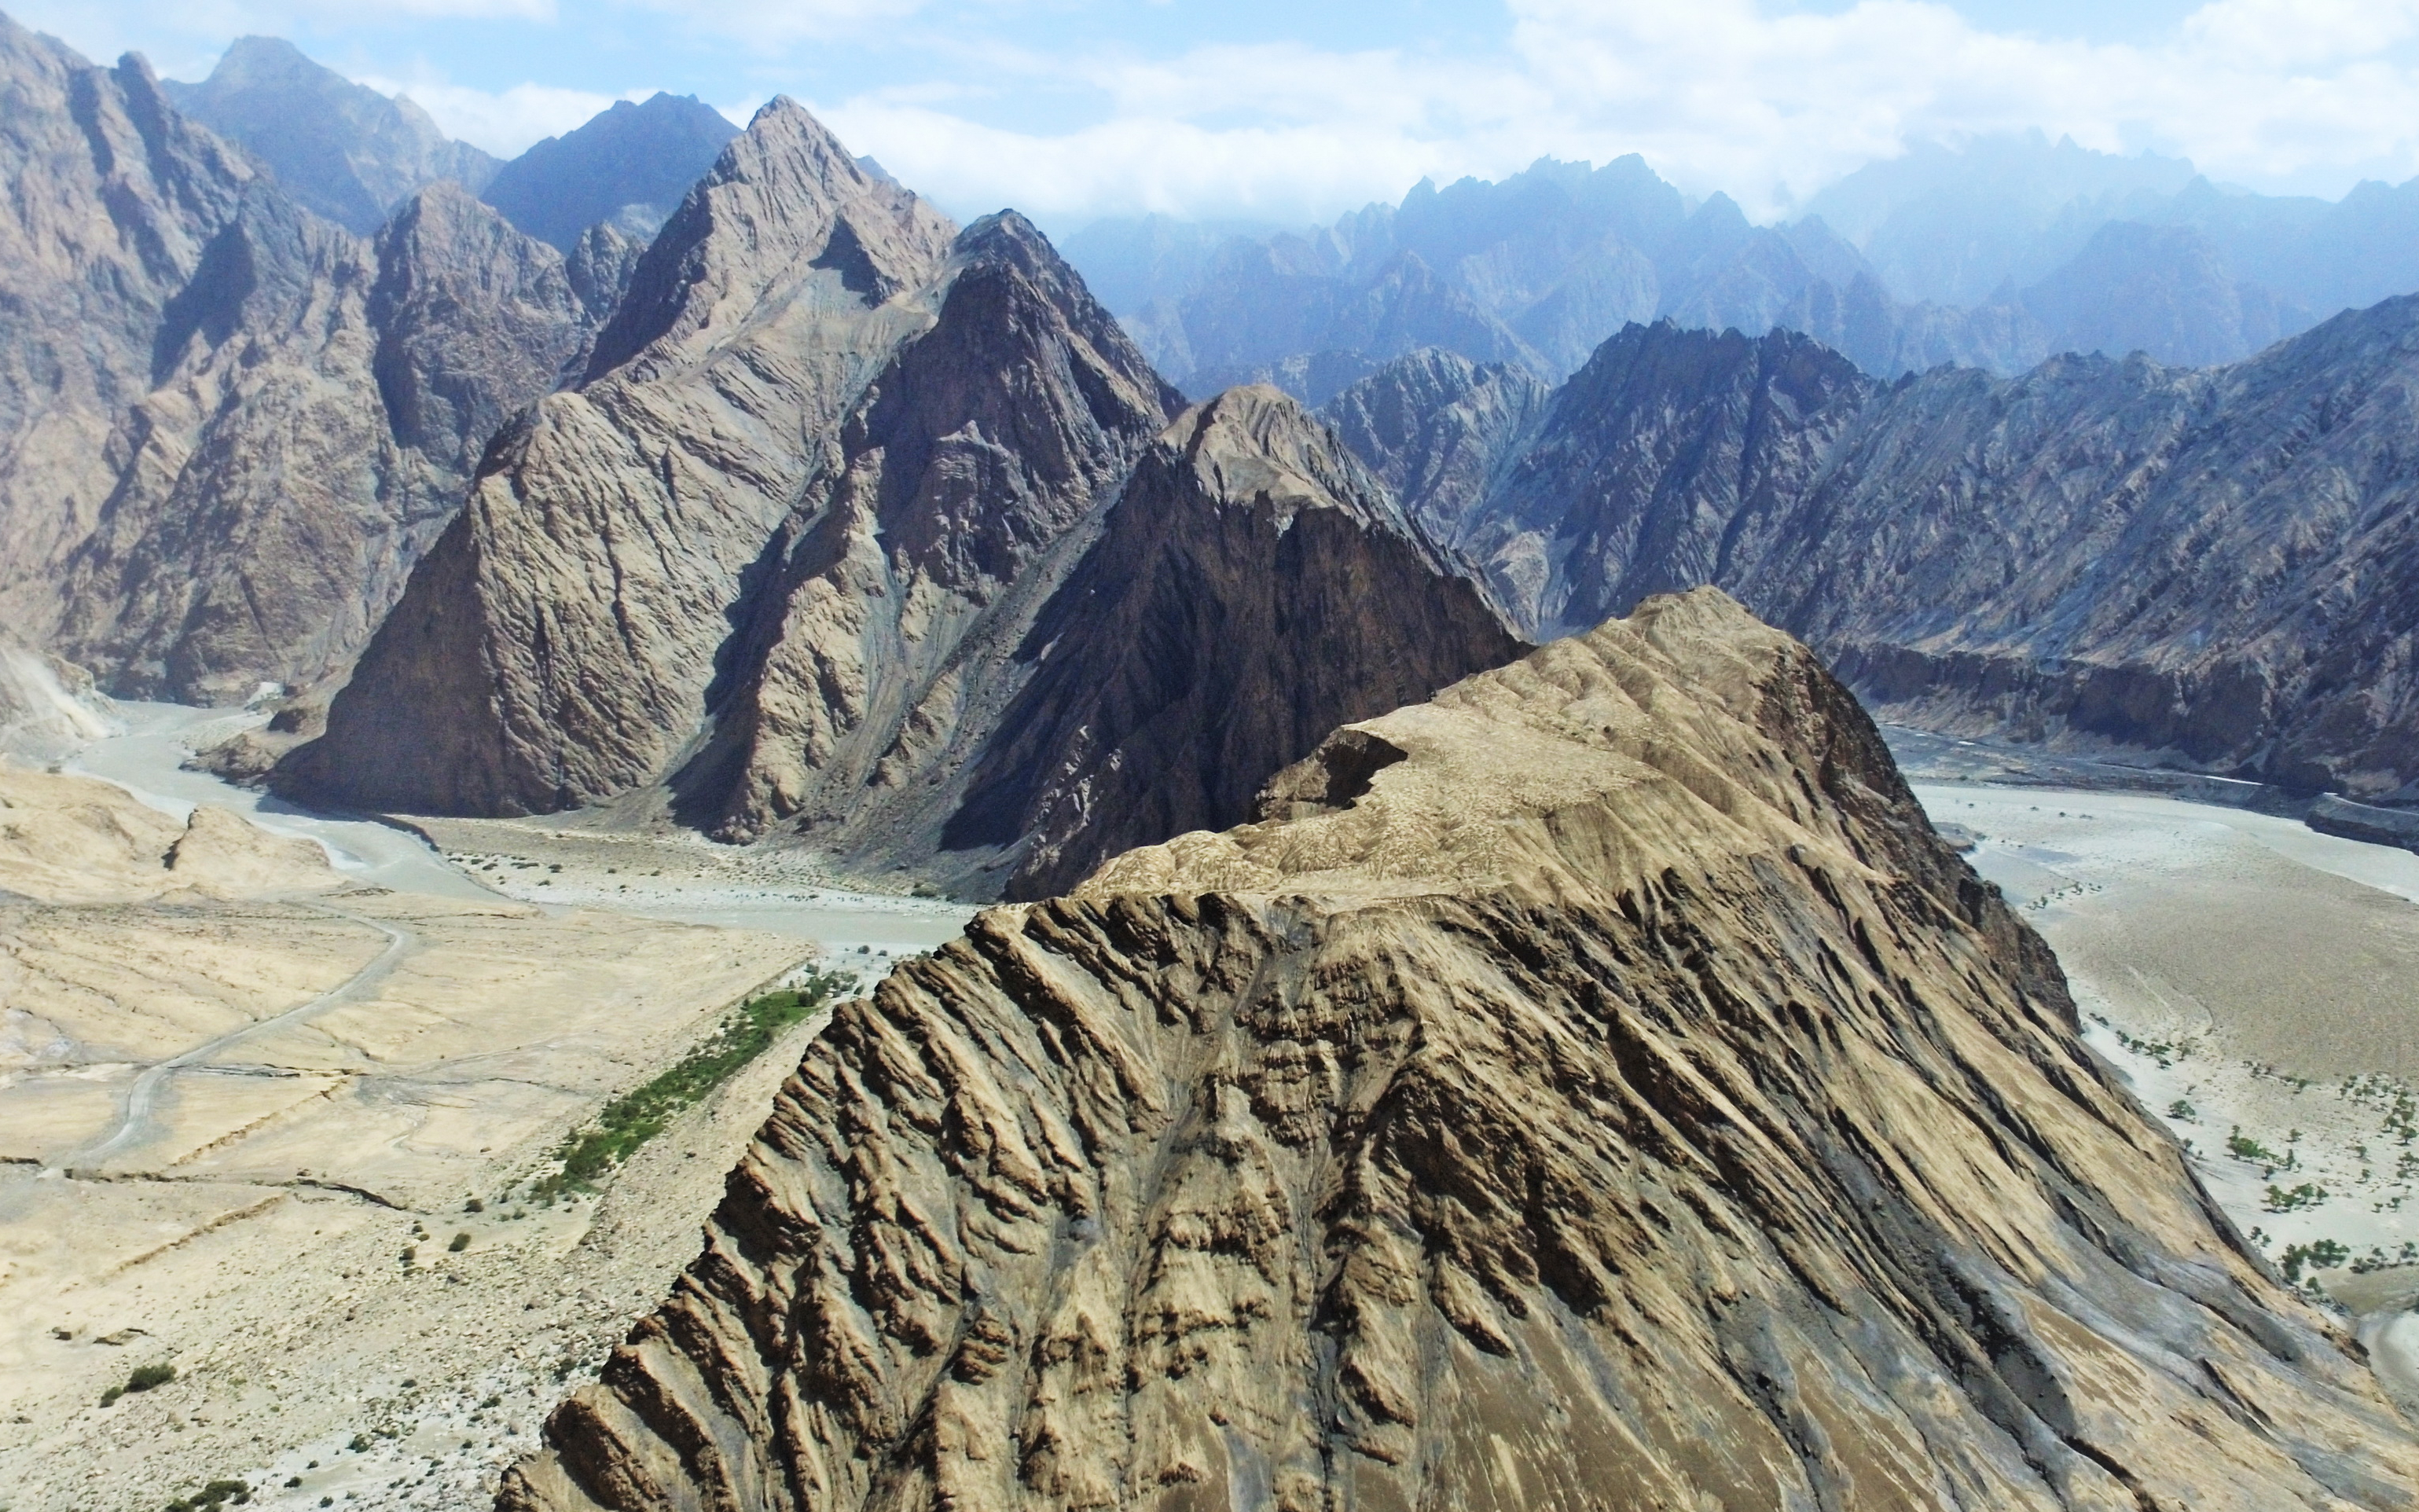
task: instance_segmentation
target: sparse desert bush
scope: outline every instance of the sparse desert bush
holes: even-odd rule
[[[2227,1136],[2226,1147],[2230,1154],[2244,1161],[2266,1164],[2278,1164],[2280,1159],[2254,1138],[2242,1134],[2238,1125]]]
[[[456,1233],[449,1242],[447,1248],[450,1253],[458,1253],[467,1249],[471,1242],[471,1235],[467,1230]]]
[[[2288,1246],[2280,1258],[2280,1268],[2288,1284],[2300,1282],[2304,1265],[2313,1271],[2341,1266],[2350,1256],[2346,1246],[2333,1240],[2319,1240],[2310,1243]]]
[[[2305,1182],[2288,1190],[2272,1184],[2266,1188],[2266,1211],[2273,1213],[2285,1212],[2317,1206],[2325,1201],[2330,1194],[2320,1185]]]
[[[177,1378],[174,1365],[162,1362],[137,1366],[124,1385],[112,1387],[105,1391],[100,1400],[100,1406],[109,1407],[125,1395],[147,1391],[167,1383]]]

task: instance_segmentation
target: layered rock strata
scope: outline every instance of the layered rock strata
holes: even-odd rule
[[[1270,774],[1305,755],[1334,724],[1416,702],[1469,672],[1500,664],[1521,650],[1479,586],[1462,578],[1327,428],[1272,387],[1233,389],[1183,415],[1135,466],[1101,539],[1055,594],[1027,637],[1032,678],[1006,711],[943,838],[947,846],[1021,845],[1006,895],[1028,899],[1061,892],[1111,855],[1192,829],[1220,829],[1249,817],[1252,797]]]
[[[245,699],[263,682],[311,684],[346,665],[449,513],[501,417],[532,401],[584,347],[598,317],[574,295],[558,254],[516,232],[450,182],[428,186],[371,242],[307,212],[239,152],[173,110],[139,57],[97,69],[60,45],[0,19],[0,155],[15,191],[0,212],[0,617],[26,640],[89,668],[112,692],[212,702]]]
[[[1475,561],[1523,631],[1541,637],[1582,627],[1652,594],[1710,581],[1824,650],[1842,675],[1893,719],[1954,733],[2127,748],[2232,776],[2363,796],[2418,794],[2419,685],[2412,682],[2408,619],[2419,594],[2410,440],[2419,425],[2419,299],[2346,314],[2232,367],[2177,370],[2136,358],[2058,357],[2016,380],[1947,368],[1884,386],[1805,337],[1630,327],[1554,393],[1533,435],[1474,509],[1453,479],[1410,507],[1462,515],[1456,544]],[[1419,444],[1364,429],[1349,431],[1380,471],[1421,477]]]
[[[815,478],[763,557],[778,566],[747,605],[710,742],[674,779],[684,812],[726,839],[751,839],[790,821],[862,857],[930,854],[934,831],[1027,671],[1016,665],[1038,614],[1097,533],[1132,464],[1181,404],[1036,229],[1011,211],[978,223],[960,238],[945,271],[935,324],[894,357],[840,431],[838,461]]]
[[[666,773],[701,730],[706,691],[747,579],[809,481],[840,462],[839,424],[900,346],[932,324],[932,292],[954,228],[912,193],[869,177],[803,108],[778,98],[727,148],[630,273],[627,292],[598,337],[578,388],[550,395],[494,442],[465,506],[434,546],[331,708],[327,736],[296,753],[279,780],[324,800],[417,811],[513,813],[551,810],[625,791]]]
[[[771,107],[639,264],[578,388],[551,397],[489,459],[484,479],[331,709],[327,733],[283,763],[279,785],[327,801],[422,812],[518,813],[622,803],[738,842],[797,833],[858,872],[911,867],[979,896],[1050,891],[1129,845],[1242,819],[1256,787],[1341,720],[1384,711],[1518,652],[1497,613],[1321,425],[1273,390],[1241,390],[1190,413],[1037,230],[1011,211],[976,224],[928,262],[937,221],[901,189],[869,178],[802,110]],[[793,218],[781,241],[763,229],[776,211]]]
[[[501,1508],[1262,1506],[2057,1508],[2395,1507],[2419,1490],[2419,1454],[2341,1326],[2286,1289],[2242,1247],[2167,1136],[2085,1048],[2048,950],[1932,833],[1865,716],[1805,649],[1703,591],[1668,600],[1335,736],[1269,786],[1260,823],[1126,854],[1061,900],[989,910],[956,942],[836,1011],[730,1181],[700,1257],[502,1484]]]

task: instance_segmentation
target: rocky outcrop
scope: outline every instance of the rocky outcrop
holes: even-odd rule
[[[96,69],[56,44],[0,21],[0,145],[18,190],[0,216],[0,607],[26,640],[89,668],[112,692],[209,702],[244,699],[263,682],[310,684],[346,665],[449,513],[497,424],[551,386],[597,322],[571,293],[559,255],[515,231],[452,184],[432,184],[371,243],[304,210],[240,154],[171,108],[140,58]]]
[[[589,227],[604,223],[641,244],[650,239],[739,131],[721,114],[694,98],[659,92],[641,104],[621,100],[571,132],[541,141],[494,173],[482,196],[518,227],[569,255]]]
[[[952,251],[933,327],[898,352],[841,430],[839,461],[818,475],[765,555],[769,582],[747,600],[710,743],[674,779],[684,813],[727,839],[751,839],[788,820],[870,865],[930,855],[940,824],[1027,671],[1015,664],[1039,612],[1082,555],[1127,471],[1180,403],[1039,232],[1011,212],[969,226]]]
[[[1365,461],[1395,499],[1411,502],[1417,522],[1438,544],[1458,550],[1468,517],[1492,492],[1503,471],[1520,455],[1542,419],[1551,389],[1524,367],[1502,363],[1479,364],[1446,349],[1431,347],[1397,359],[1335,395],[1319,411],[1354,455]]]
[[[1710,593],[1671,600],[1338,734],[1271,787],[1263,822],[1128,854],[1063,900],[992,909],[959,940],[836,1011],[731,1180],[700,1257],[503,1481],[501,1508],[1235,1506],[1702,1507],[2390,1507],[2419,1491],[2419,1455],[2340,1325],[2286,1290],[2228,1228],[2173,1142],[2085,1047],[2046,949],[1932,833],[1866,717],[1809,654]]]
[[[317,64],[284,39],[254,36],[232,42],[206,81],[195,85],[163,80],[160,87],[177,111],[237,145],[270,173],[287,195],[303,208],[361,236],[374,235],[406,198],[432,183],[449,180],[476,194],[501,166],[475,146],[449,140],[422,108],[406,96],[387,97]]]
[[[1651,595],[1710,581],[1743,593],[1764,613],[1775,610],[1745,589],[1746,575],[1763,564],[1776,532],[1793,526],[1841,439],[1860,420],[1876,385],[1838,354],[1791,332],[1757,338],[1681,331],[1668,322],[1625,330],[1545,402],[1543,419],[1480,503],[1457,498],[1456,547],[1481,567],[1520,628],[1541,640],[1583,629]],[[1430,510],[1424,492],[1406,494],[1414,509]]]
[[[699,734],[732,616],[805,487],[841,460],[840,424],[902,343],[929,328],[952,227],[910,193],[870,177],[802,107],[777,98],[725,151],[630,273],[627,293],[597,337],[578,388],[550,395],[492,444],[466,504],[430,551],[331,709],[327,734],[291,756],[276,780],[324,801],[429,813],[518,813],[552,810],[613,795],[667,775]]]
[[[1032,677],[1002,717],[942,840],[949,850],[1000,847],[1015,851],[1005,894],[1027,899],[1064,891],[1107,856],[1189,830],[1222,828],[1249,817],[1252,796],[1271,773],[1300,759],[1335,724],[1414,702],[1475,670],[1502,663],[1520,649],[1479,588],[1455,574],[1425,536],[1324,427],[1276,390],[1244,387],[1188,410],[1136,465],[1100,539],[1037,619],[1022,654]]]
[[[1525,631],[1548,636],[1626,609],[1647,594],[1711,581],[1823,649],[1844,677],[1893,719],[1953,733],[2128,748],[2219,773],[2298,788],[2384,796],[2419,779],[2419,689],[2408,671],[2406,618],[2415,596],[2410,394],[2419,363],[2419,299],[2345,315],[2230,368],[2174,370],[2138,359],[2058,358],[2014,381],[1947,369],[1883,386],[1808,339],[1632,327],[1554,395],[1535,436],[1456,537]]]

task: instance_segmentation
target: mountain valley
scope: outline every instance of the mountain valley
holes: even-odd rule
[[[2419,1078],[2404,1033],[2419,939],[2419,726],[2414,687],[2419,180],[2318,201],[2221,187],[2181,159],[1987,134],[1874,161],[1761,222],[1630,157],[1418,188],[1313,228],[1150,217],[1061,228],[894,178],[899,105],[637,90],[510,157],[455,141],[422,105],[255,36],[167,81],[135,53],[108,67],[0,15],[0,1512],[959,1508],[2380,1509],[2419,1505]]]

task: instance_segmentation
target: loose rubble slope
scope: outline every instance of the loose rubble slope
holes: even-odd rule
[[[1699,590],[1341,732],[1268,787],[1260,823],[1126,854],[1062,900],[991,909],[959,941],[838,1011],[732,1179],[701,1257],[503,1484],[504,1508],[895,1506],[2261,1508],[2408,1505],[2419,1456],[2346,1335],[2251,1260],[2162,1133],[2083,1046],[2053,958],[1932,833],[1867,718],[1805,649]]]

